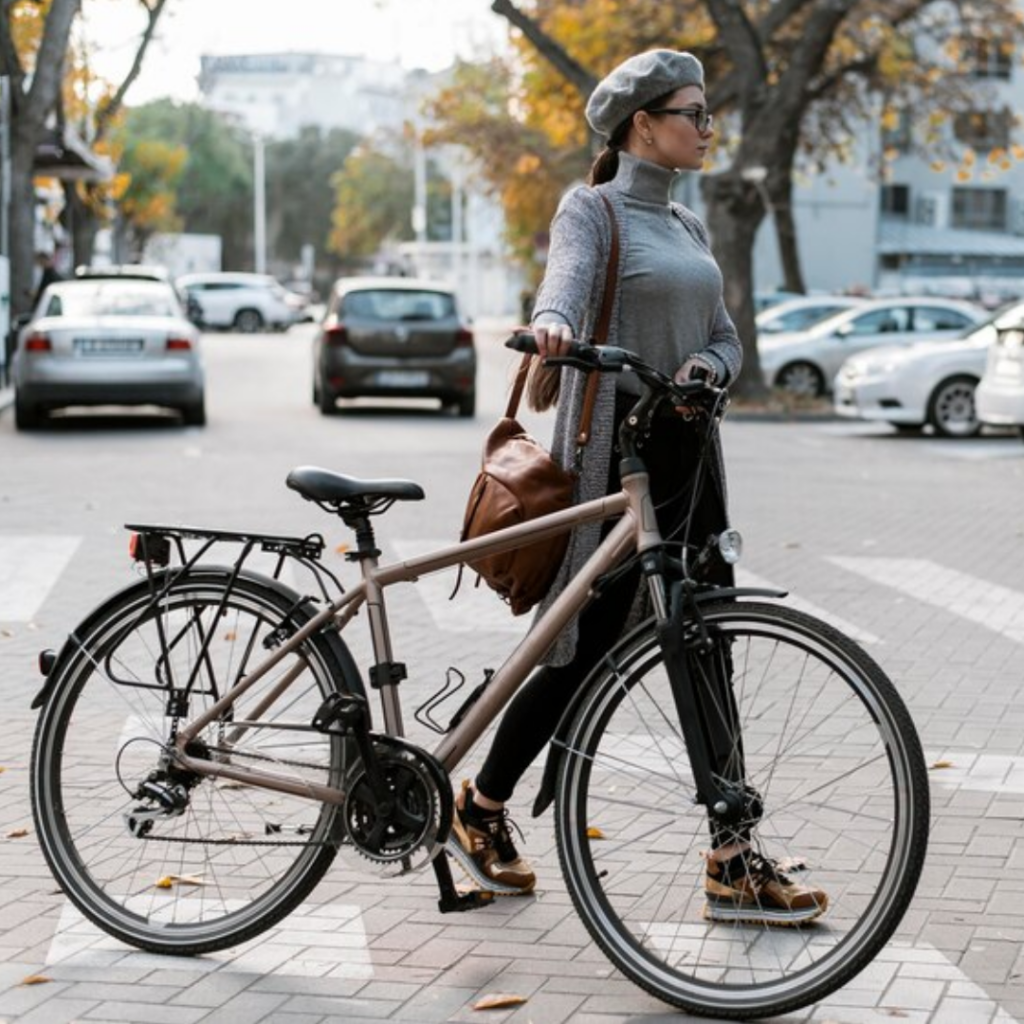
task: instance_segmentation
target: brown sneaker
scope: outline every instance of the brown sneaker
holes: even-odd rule
[[[533,890],[536,878],[528,862],[519,855],[512,841],[509,818],[506,810],[490,813],[474,806],[473,792],[467,779],[457,797],[452,837],[448,844],[448,850],[468,875],[483,889],[504,895],[516,895],[527,894]]]
[[[753,851],[746,851],[724,862],[717,862],[708,857],[705,887],[706,900],[704,918],[716,922],[763,924],[782,926],[803,924],[820,916],[828,907],[828,896],[824,891],[795,883],[780,871],[774,862]]]

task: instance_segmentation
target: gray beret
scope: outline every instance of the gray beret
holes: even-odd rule
[[[596,86],[587,103],[585,115],[594,131],[609,138],[616,129],[634,113],[657,98],[689,85],[704,86],[703,68],[699,60],[690,53],[659,49],[633,56],[619,65]]]

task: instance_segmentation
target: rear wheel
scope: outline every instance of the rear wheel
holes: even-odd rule
[[[812,364],[807,362],[795,362],[783,367],[776,376],[775,387],[795,396],[811,398],[818,397],[824,394],[825,389],[823,376],[820,370]]]
[[[942,381],[935,389],[930,397],[928,418],[938,434],[946,437],[959,438],[972,437],[979,433],[981,426],[976,414],[975,405],[975,391],[978,383],[976,379],[965,375],[958,375]]]
[[[234,319],[234,325],[235,329],[243,333],[256,333],[260,331],[264,328],[265,322],[262,315],[258,310],[252,309],[245,309],[238,311]]]
[[[333,415],[336,411],[336,405],[337,397],[327,386],[322,384],[317,391],[316,399],[320,412],[324,415]]]
[[[225,948],[254,937],[290,912],[317,883],[333,860],[343,827],[340,808],[305,798],[187,772],[167,756],[177,732],[213,704],[286,634],[302,626],[314,613],[296,594],[265,579],[243,576],[229,589],[229,571],[210,569],[183,574],[164,591],[145,582],[128,589],[77,629],[54,667],[55,685],[38,722],[32,761],[32,793],[35,818],[43,852],[63,891],[86,917],[123,942],[164,954],[195,954]],[[345,688],[361,692],[360,677],[338,636],[315,634],[266,674],[228,711],[202,730],[192,746],[198,755],[227,764],[284,773],[298,782],[339,786],[346,768],[343,739],[311,728],[314,714],[329,695]]]
[[[475,415],[476,407],[476,397],[474,392],[459,398],[455,404],[458,416],[465,418],[471,418]]]
[[[823,623],[788,609],[746,602],[705,606],[705,622],[725,663],[731,659],[732,701],[707,702],[709,720],[721,725],[723,765],[742,762],[742,779],[758,793],[764,810],[750,832],[754,846],[786,871],[805,866],[793,880],[827,892],[828,910],[814,922],[787,927],[704,920],[705,851],[711,844],[707,814],[697,794],[664,662],[653,626],[623,643],[595,676],[565,740],[557,787],[556,830],[560,859],[572,899],[595,941],[629,978],[666,1002],[695,1013],[732,1018],[753,1018],[785,1013],[824,998],[868,964],[896,928],[912,896],[923,865],[929,814],[928,784],[919,742],[905,705],[881,669],[856,645]],[[695,656],[691,671],[705,693],[710,693],[709,659]]]
[[[205,426],[207,421],[205,405],[205,401],[202,397],[199,401],[183,408],[182,411],[182,419],[185,426]]]
[[[36,429],[42,425],[45,417],[38,405],[29,402],[22,397],[19,391],[15,393],[15,425],[17,430],[24,431]]]

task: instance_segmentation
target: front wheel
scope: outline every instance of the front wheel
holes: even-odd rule
[[[743,780],[758,793],[764,809],[750,839],[757,850],[786,870],[799,869],[793,880],[826,891],[830,902],[825,914],[813,922],[789,926],[705,920],[705,861],[702,855],[711,845],[707,813],[699,802],[659,643],[653,625],[624,642],[596,672],[565,741],[557,786],[556,827],[560,860],[573,901],[595,941],[625,975],[664,1001],[696,1014],[741,1019],[786,1013],[824,998],[867,965],[896,928],[914,892],[925,855],[929,808],[928,785],[921,748],[907,709],[885,674],[860,648],[825,624],[789,609],[765,604],[721,602],[704,608],[706,626],[731,670],[733,707],[716,707],[708,713],[733,735],[730,757],[744,764]]]
[[[951,438],[964,438],[976,436],[980,432],[981,426],[976,414],[975,403],[976,379],[965,375],[959,375],[944,380],[936,387],[929,400],[928,413],[929,421],[939,435]]]
[[[332,863],[343,828],[341,808],[302,797],[188,772],[166,757],[176,732],[210,706],[315,612],[294,593],[274,582],[245,574],[229,586],[230,569],[193,570],[163,587],[145,581],[123,591],[74,631],[51,672],[52,692],[39,718],[32,757],[32,802],[42,850],[62,890],[86,917],[119,940],[157,953],[191,955],[226,948],[257,935],[293,910]],[[285,774],[295,782],[340,786],[346,768],[344,740],[312,729],[313,716],[328,696],[344,688],[362,690],[357,670],[339,636],[324,633],[312,635],[199,734],[192,747],[198,755],[230,765]]]

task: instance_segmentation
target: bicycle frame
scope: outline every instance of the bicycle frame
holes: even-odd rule
[[[461,721],[438,745],[433,755],[451,773],[545,655],[567,623],[584,608],[599,577],[616,567],[634,550],[641,554],[662,544],[650,497],[648,474],[644,471],[625,475],[620,492],[402,562],[381,566],[375,553],[360,558],[362,581],[332,602],[255,667],[203,713],[180,730],[176,739],[176,759],[181,766],[202,775],[215,776],[332,804],[342,804],[345,791],[257,769],[241,768],[190,754],[186,749],[205,727],[216,720],[268,672],[310,636],[333,624],[340,632],[365,604],[367,608],[377,675],[386,674],[393,663],[384,592],[387,587],[520,546],[587,524],[622,516],[574,578],[496,672],[488,686]],[[397,679],[386,679],[373,685],[380,689],[385,733],[401,737],[404,733]],[[652,578],[652,596],[657,613],[665,614],[665,593],[660,579]],[[271,699],[279,697],[302,671],[301,663],[276,686]],[[245,729],[247,722],[235,722],[236,729]]]

